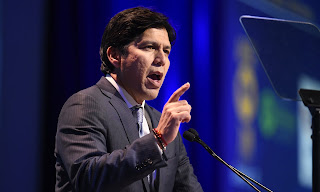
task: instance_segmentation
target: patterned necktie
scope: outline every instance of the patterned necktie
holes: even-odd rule
[[[141,105],[137,105],[133,107],[132,106],[133,111],[133,115],[137,118],[137,121],[139,133],[139,134],[140,139],[143,135],[144,137],[143,127],[142,129],[143,117],[143,109]]]
[[[141,105],[137,105],[131,108],[131,109],[135,118],[137,119],[138,128],[139,132],[139,136],[140,138],[147,134],[143,129],[142,125],[143,123],[143,109]],[[148,175],[148,183],[149,181],[151,191],[154,191],[154,180],[156,172],[155,170],[154,172]]]

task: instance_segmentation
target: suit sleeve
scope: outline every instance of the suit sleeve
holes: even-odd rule
[[[180,132],[177,137],[179,137],[177,139],[179,143],[179,153],[180,151],[178,158],[179,158],[178,167],[175,180],[174,189],[173,191],[178,191],[176,192],[182,191],[180,192],[185,191],[202,192],[203,190],[194,173],[192,165],[190,163],[189,158],[187,155],[187,153],[181,137]]]
[[[58,160],[67,173],[69,181],[72,185],[73,191],[118,191],[134,182],[143,178],[157,168],[167,165],[162,159],[156,143],[156,140],[152,134],[150,134],[136,140],[122,149],[115,150],[109,153],[107,141],[108,129],[105,125],[111,125],[105,117],[106,111],[97,103],[93,97],[79,93],[72,96],[65,104],[60,113],[57,130],[56,141],[56,155]]]

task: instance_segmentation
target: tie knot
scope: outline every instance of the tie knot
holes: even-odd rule
[[[135,110],[137,110],[143,107],[140,105],[136,105],[130,108],[130,109],[134,111]]]

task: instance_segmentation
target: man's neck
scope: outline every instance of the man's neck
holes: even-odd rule
[[[126,90],[119,82],[120,81],[116,81],[117,77],[115,74],[108,74],[107,73],[106,78],[116,89],[120,94],[125,101],[129,108],[130,108],[136,105],[141,104],[144,108],[145,102],[146,101],[143,101],[140,103],[137,102]]]

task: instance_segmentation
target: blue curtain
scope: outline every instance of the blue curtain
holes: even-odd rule
[[[276,96],[239,22],[239,17],[244,14],[276,17],[286,19],[305,20],[317,23],[320,19],[316,11],[320,3],[297,1],[287,3],[283,1],[247,0],[228,1],[194,0],[161,1],[151,0],[101,0],[91,1],[81,0],[75,1],[53,0],[25,2],[21,0],[1,0],[0,4],[1,16],[0,29],[2,29],[0,45],[3,49],[0,59],[0,94],[1,114],[0,123],[1,129],[0,188],[4,191],[54,191],[55,173],[53,153],[57,120],[61,108],[66,99],[74,93],[96,83],[103,74],[99,70],[100,66],[99,49],[102,33],[110,18],[115,14],[127,8],[138,6],[150,7],[168,16],[177,31],[177,40],[170,55],[171,65],[164,84],[157,99],[148,103],[160,111],[172,93],[185,82],[190,82],[191,88],[181,99],[187,99],[192,106],[192,119],[190,123],[181,125],[180,133],[190,128],[196,129],[204,141],[220,156],[229,163],[276,191],[310,191],[310,185],[301,183],[297,178],[299,174],[297,167],[298,161],[297,143],[296,104],[285,102]],[[190,160],[197,176],[205,191],[250,191],[250,187],[219,162],[212,157],[198,144],[184,140]]]
[[[50,136],[55,135],[55,124],[58,112],[64,102],[70,95],[79,90],[94,84],[103,75],[99,70],[100,62],[98,52],[101,38],[104,28],[111,17],[118,12],[127,8],[141,5],[153,8],[167,15],[177,30],[177,40],[170,57],[171,65],[163,87],[157,99],[148,103],[161,111],[163,106],[174,90],[186,82],[191,82],[191,88],[183,97],[193,105],[191,124],[181,125],[181,132],[190,127],[197,129],[209,145],[213,146],[214,138],[214,129],[220,118],[214,115],[216,108],[214,104],[219,102],[214,90],[219,88],[219,84],[213,82],[219,79],[219,69],[214,69],[214,64],[218,59],[218,43],[213,43],[215,35],[219,35],[219,30],[214,30],[211,21],[212,14],[218,15],[220,11],[214,12],[219,9],[220,4],[208,1],[198,2],[190,1],[125,1],[96,1],[92,3],[88,1],[54,1],[51,7],[53,15],[50,22],[52,25],[49,31],[49,47],[47,71],[48,93],[49,103],[54,103],[47,117],[51,118],[49,124],[52,125]],[[196,173],[205,190],[209,191],[212,185],[212,181],[219,181],[215,178],[219,170],[215,168],[211,157],[198,145],[185,142],[188,147],[188,152]],[[217,187],[222,182],[214,182]]]
[[[219,62],[221,50],[220,46],[223,28],[219,28],[221,15],[226,5],[217,1],[187,1],[97,1],[93,2],[85,1],[55,1],[50,5],[51,13],[49,35],[49,48],[46,80],[49,84],[47,88],[48,96],[48,103],[55,104],[48,106],[54,110],[47,111],[49,120],[51,127],[48,136],[52,144],[54,140],[55,128],[58,113],[63,103],[70,95],[79,90],[94,84],[102,75],[99,70],[100,62],[98,52],[101,38],[104,28],[111,17],[118,12],[127,8],[141,5],[152,8],[167,15],[177,31],[177,40],[170,57],[171,65],[164,84],[157,99],[148,103],[161,111],[163,106],[172,93],[185,82],[191,82],[191,88],[182,98],[187,99],[192,106],[192,123],[182,125],[180,129],[181,133],[191,127],[197,129],[204,140],[211,146],[215,146],[222,141],[219,136],[221,130],[216,128],[221,124],[222,117],[220,112],[220,91],[222,86],[221,81],[221,66],[214,64]],[[222,190],[226,185],[223,179],[219,179],[220,172],[225,171],[205,150],[195,143],[185,142],[191,162],[200,181],[205,191],[210,191],[213,187]],[[217,152],[221,151],[216,146]]]

